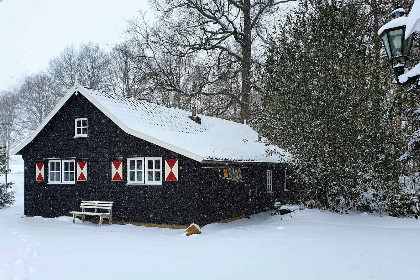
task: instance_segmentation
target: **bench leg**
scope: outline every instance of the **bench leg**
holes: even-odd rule
[[[73,213],[73,223],[75,223],[75,215]]]
[[[102,226],[103,217],[101,214],[100,219],[99,226]]]

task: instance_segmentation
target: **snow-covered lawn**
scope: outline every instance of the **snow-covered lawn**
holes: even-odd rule
[[[183,230],[141,227],[129,225],[105,225],[101,228],[94,224],[80,222],[73,225],[69,217],[51,219],[23,217],[23,174],[12,174],[12,179],[16,182],[17,202],[11,207],[0,209],[0,279],[34,279],[38,280],[63,279],[93,280],[98,279],[281,279],[420,279],[420,220],[385,217],[356,213],[349,215],[342,215],[314,210],[296,211],[286,216],[270,216],[269,212],[257,214],[249,218],[225,224],[213,224],[202,227],[203,234],[186,237]]]

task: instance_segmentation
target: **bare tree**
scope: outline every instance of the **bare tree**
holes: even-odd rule
[[[95,89],[107,89],[109,85],[109,76],[110,58],[108,54],[106,53],[97,45],[90,43],[89,44],[81,45],[77,50],[72,46],[68,47],[57,57],[53,58],[50,62],[48,72],[62,88],[62,90],[66,89],[74,85],[76,78],[85,86]]]
[[[122,44],[115,46],[110,54],[111,58],[111,63],[113,64],[111,68],[111,75],[113,79],[117,81],[114,85],[116,86],[111,90],[115,93],[119,93],[124,96],[131,96],[132,90],[132,63],[130,57],[131,50],[127,43],[122,43]]]
[[[59,87],[52,77],[42,72],[41,73],[35,74],[25,77],[19,89],[19,95],[21,99],[23,112],[25,121],[24,123],[26,128],[33,131],[44,119],[54,107],[62,95]]]
[[[55,57],[50,60],[48,70],[48,74],[52,76],[58,84],[60,84],[62,88],[70,88],[75,82],[76,78],[80,73],[79,68],[79,64],[77,52],[73,46],[69,46],[64,49],[59,56]]]
[[[148,72],[143,69],[147,65],[139,64],[134,58],[134,53],[136,48],[132,41],[126,41],[115,46],[110,53],[111,64],[109,68],[110,72],[110,81],[109,90],[126,97],[134,97],[140,99],[146,99],[144,95],[147,95],[147,86],[148,80],[143,76]]]
[[[154,66],[160,68],[161,80],[161,86],[166,85],[168,90],[185,95],[205,95],[209,96],[222,95],[240,106],[240,118],[242,122],[250,117],[250,100],[252,88],[252,68],[255,61],[253,57],[253,51],[257,43],[266,40],[263,36],[265,27],[263,23],[265,17],[276,12],[278,4],[290,1],[288,0],[180,0],[154,0],[152,2],[159,16],[157,23],[154,27],[148,27],[144,21],[130,21],[130,37],[137,41],[143,50],[143,58],[153,58]],[[169,56],[181,58],[176,64],[181,69],[184,62],[192,72],[184,69],[181,79],[173,80],[178,77],[162,64],[174,59]],[[240,80],[239,87],[233,91],[230,82]],[[196,71],[198,66],[201,71]]]
[[[20,103],[19,100],[19,96],[11,91],[0,92],[0,146],[6,147],[6,153],[8,157],[10,154],[10,149],[20,140],[21,126],[19,120],[18,107]]]

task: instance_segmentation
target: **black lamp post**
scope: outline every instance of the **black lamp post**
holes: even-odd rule
[[[407,17],[404,16],[405,10],[400,8],[394,11],[391,15],[393,19],[382,27],[378,32],[383,41],[387,55],[393,67],[397,82],[401,84],[397,78],[402,74],[404,74],[405,64],[409,56],[412,44],[413,36],[411,35],[405,40],[406,23]],[[415,79],[414,78],[409,80],[404,84],[408,83],[412,83]]]

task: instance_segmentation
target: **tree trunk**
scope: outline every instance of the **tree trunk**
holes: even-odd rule
[[[241,77],[242,79],[240,105],[241,110],[240,113],[240,120],[243,124],[249,117],[250,96],[251,88],[251,43],[251,9],[250,0],[245,0],[243,4],[244,30],[243,29],[244,35],[242,47],[242,62]]]

